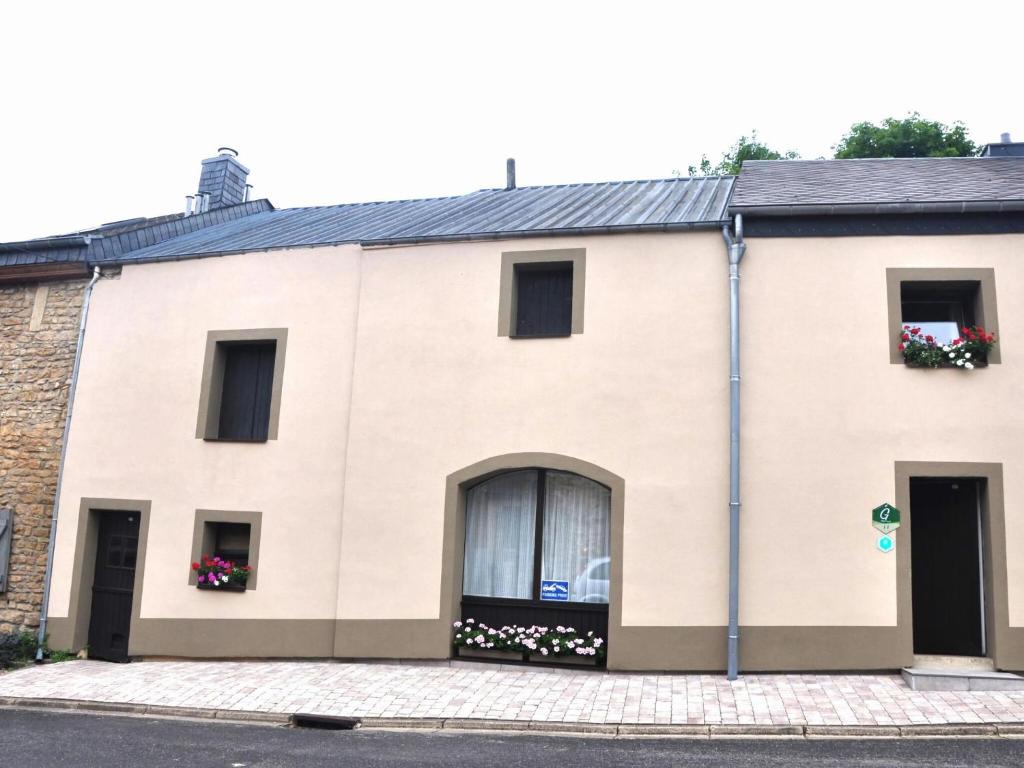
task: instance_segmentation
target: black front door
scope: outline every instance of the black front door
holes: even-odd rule
[[[981,523],[979,499],[979,481],[969,479],[911,479],[912,586],[914,653],[923,654],[981,656],[985,654],[983,623]]]
[[[89,657],[116,661],[127,661],[139,532],[139,512],[101,511],[99,515],[99,526],[89,634]]]

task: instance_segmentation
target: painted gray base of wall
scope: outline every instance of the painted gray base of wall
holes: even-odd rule
[[[912,654],[901,650],[896,627],[740,627],[740,670],[746,672],[866,670],[898,669],[912,663]],[[609,646],[609,668],[627,670],[721,671],[726,668],[726,627],[644,627],[626,626],[620,630],[616,646]]]
[[[449,626],[440,620],[380,620],[134,619],[131,630],[130,655],[199,658],[245,658],[446,659],[451,657]],[[913,653],[896,627],[741,627],[740,670],[746,672],[801,672],[894,670],[913,664]],[[725,669],[726,627],[650,627],[626,626],[616,633],[616,642],[609,645],[608,670],[624,671],[720,672]],[[999,670],[1024,671],[1024,628],[1012,628],[994,659]],[[73,629],[68,618],[50,619],[50,647],[76,650]]]

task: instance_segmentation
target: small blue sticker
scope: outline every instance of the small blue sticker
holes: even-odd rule
[[[541,593],[541,600],[558,601],[568,601],[569,593],[569,582],[560,580],[542,580]]]
[[[893,550],[895,545],[895,542],[891,534],[889,535],[883,535],[879,537],[877,544],[878,548],[883,552],[889,552]]]

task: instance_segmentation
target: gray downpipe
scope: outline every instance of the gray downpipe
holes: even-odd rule
[[[95,266],[91,280],[87,286],[84,295],[75,355],[68,397],[54,502],[53,503],[44,582],[44,587],[40,618],[36,656],[36,663],[42,662],[47,631],[48,611],[52,574],[56,532],[63,475],[71,422],[87,320],[93,289],[100,277],[100,267]]]
[[[743,240],[742,215],[738,213],[735,217],[735,237],[730,232],[727,224],[722,230],[727,246],[729,265],[730,299],[730,488],[729,515],[729,583],[728,618],[727,679],[734,680],[738,678],[739,624],[738,618],[739,596],[739,532],[740,510],[740,276],[739,266],[747,247]]]

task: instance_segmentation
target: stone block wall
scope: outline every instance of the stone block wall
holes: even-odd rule
[[[13,533],[7,592],[0,594],[0,636],[38,628],[51,518],[69,390],[86,279],[0,286],[0,506],[13,509]]]

